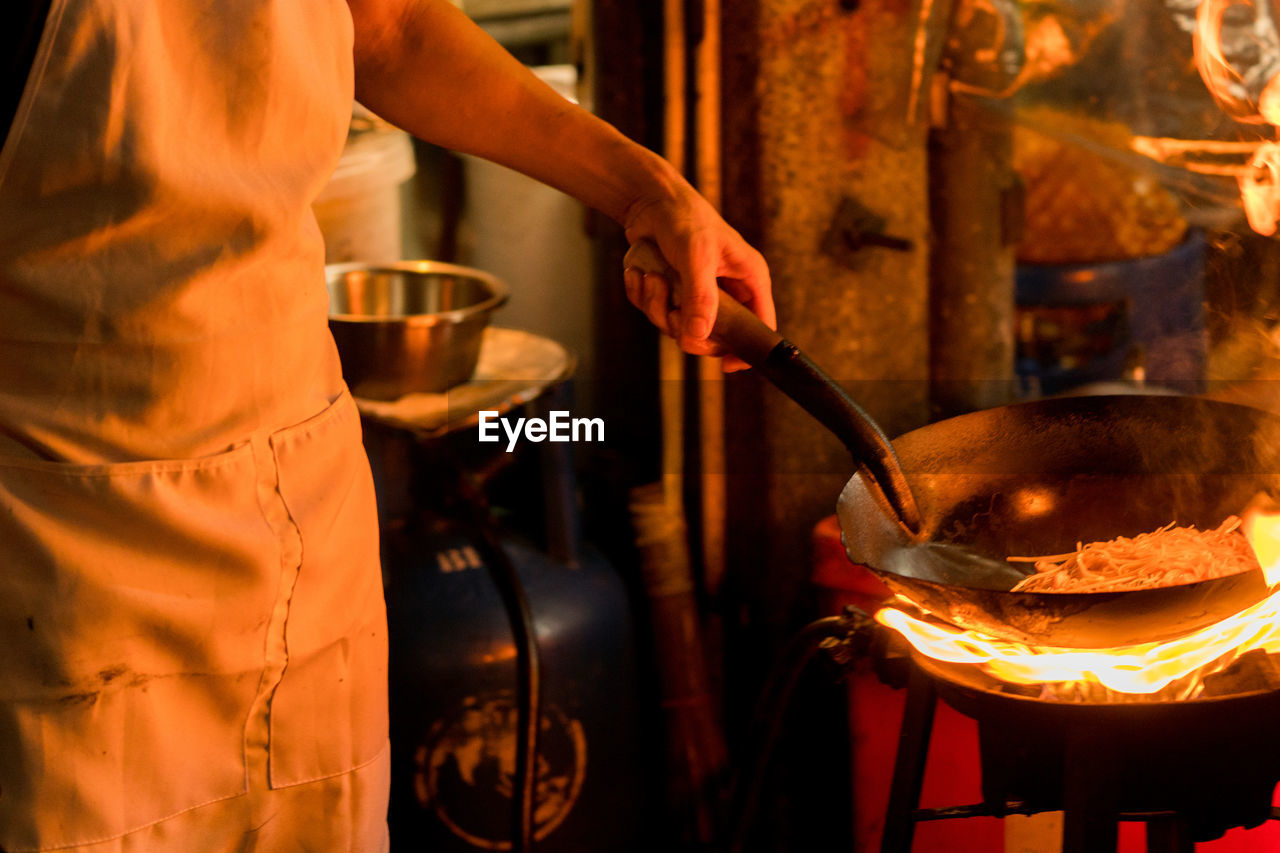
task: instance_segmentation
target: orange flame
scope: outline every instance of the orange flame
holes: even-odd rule
[[[1243,514],[1241,530],[1249,542],[1263,570],[1267,585],[1274,588],[1280,581],[1280,513],[1267,501],[1256,499]]]
[[[1223,21],[1225,13],[1234,6],[1254,7],[1253,0],[1202,0],[1196,8],[1196,29],[1193,42],[1194,61],[1204,84],[1221,109],[1230,117],[1244,123],[1263,123],[1256,98],[1247,90],[1244,79],[1227,57],[1223,45]]]
[[[1280,592],[1275,592],[1263,601],[1213,625],[1171,641],[1105,649],[1085,650],[1030,646],[919,619],[891,606],[876,612],[877,621],[901,633],[919,652],[944,662],[976,664],[995,678],[1018,684],[1038,684],[1054,682],[1096,682],[1113,691],[1132,694],[1157,693],[1180,679],[1224,668],[1241,655],[1251,650],[1280,651]],[[1263,567],[1268,585],[1274,588],[1280,577],[1280,514],[1252,507],[1246,511],[1243,529]]]

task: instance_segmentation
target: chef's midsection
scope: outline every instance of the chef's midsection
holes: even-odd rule
[[[188,459],[216,454],[256,434],[265,434],[302,421],[323,409],[339,396],[344,388],[333,342],[324,328],[321,333],[229,336],[207,340],[98,343],[0,340],[0,459],[39,459],[82,464],[101,464],[160,459]]]

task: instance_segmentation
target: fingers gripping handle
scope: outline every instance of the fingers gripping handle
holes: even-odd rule
[[[922,531],[922,519],[891,444],[879,426],[829,377],[796,346],[768,327],[732,296],[720,289],[718,311],[710,337],[713,341],[759,370],[774,385],[840,438],[856,460],[870,472],[888,504],[911,533]],[[656,247],[647,239],[634,243],[623,260],[626,267],[663,276],[671,286],[678,286],[679,278]]]
[[[714,325],[709,336],[712,341],[740,358],[753,367],[760,367],[772,351],[783,339],[781,335],[766,326],[749,310],[723,289],[718,294],[718,308]],[[678,274],[667,262],[655,245],[650,240],[640,240],[631,246],[624,258],[624,265],[642,272],[661,275],[673,287],[678,286],[680,279]]]

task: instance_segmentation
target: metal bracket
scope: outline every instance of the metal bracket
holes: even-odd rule
[[[883,233],[887,221],[853,198],[846,196],[841,201],[821,243],[821,250],[841,263],[852,268],[857,268],[856,254],[864,248],[875,247],[901,251],[911,251],[914,247],[914,242],[908,239]]]

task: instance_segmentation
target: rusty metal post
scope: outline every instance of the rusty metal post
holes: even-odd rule
[[[1022,34],[1018,8],[1002,0],[957,0],[946,19],[942,72],[932,80],[929,156],[929,198],[934,241],[931,261],[929,327],[932,417],[939,418],[1010,402],[1014,389],[1014,247],[1020,231],[1021,205],[1013,163],[1012,126],[1000,106],[1001,90],[1015,80],[1023,62]]]
[[[912,73],[910,46],[915,20],[910,7],[895,0],[761,0],[724,6],[725,212],[760,247],[771,265],[780,328],[820,364],[893,435],[924,424],[927,414],[927,325],[928,229],[924,128],[906,117]],[[786,399],[749,374],[726,382],[730,477],[728,557],[737,593],[747,597],[756,617],[780,627],[793,618],[809,584],[809,536],[815,522],[834,511],[835,497],[855,467],[841,443]],[[849,198],[889,235],[908,244],[906,250],[863,240],[851,253],[823,249]]]
[[[1012,135],[1008,126],[968,100],[953,100],[946,127],[933,131],[930,146],[930,204],[934,232],[929,315],[930,335],[931,412],[936,419],[1010,402],[1014,386],[1014,256],[1008,216],[1015,184],[1012,166]]]

